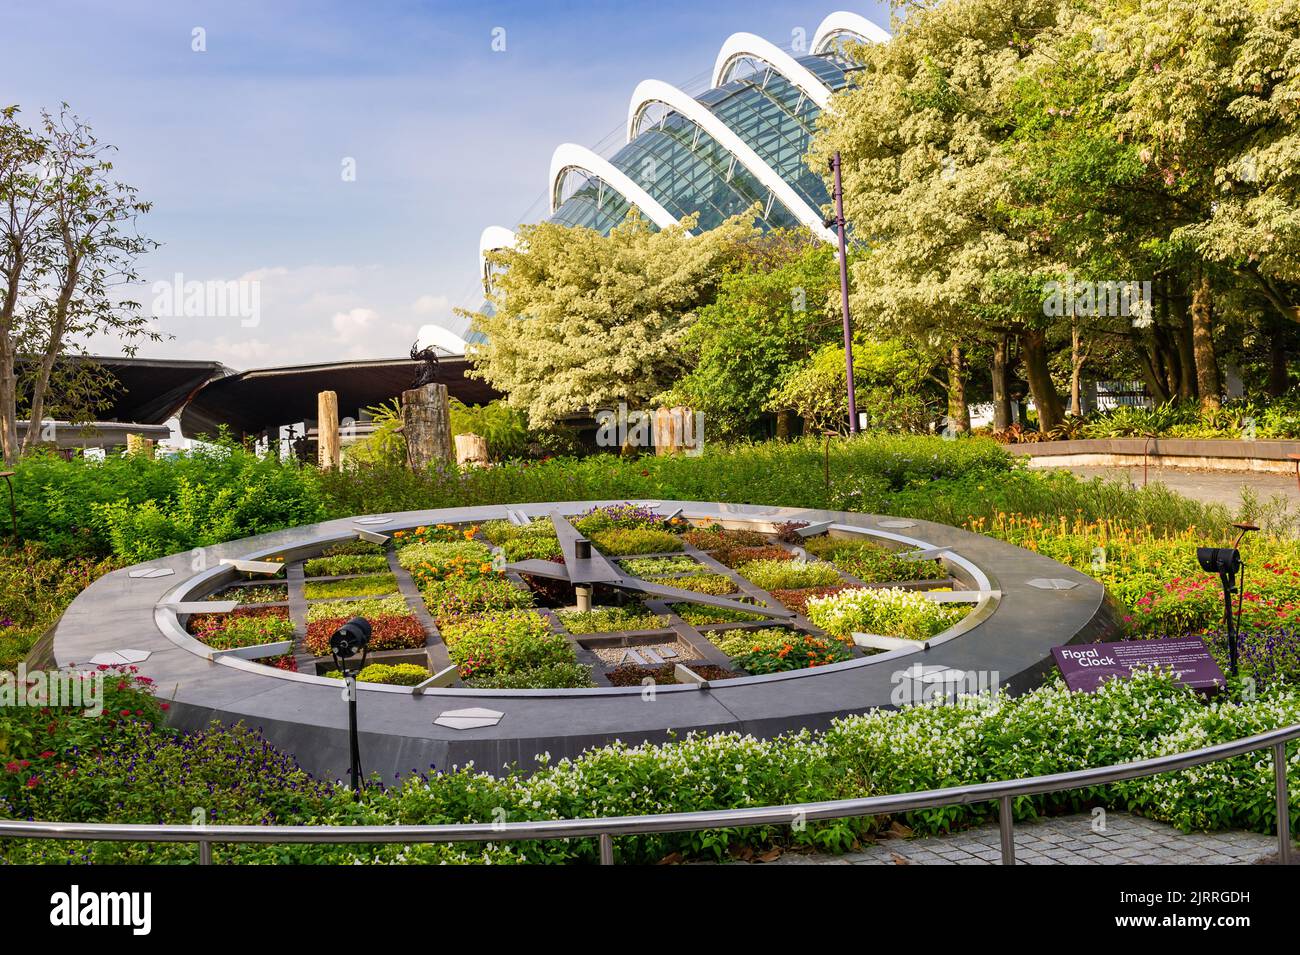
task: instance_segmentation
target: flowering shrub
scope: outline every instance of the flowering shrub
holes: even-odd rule
[[[330,581],[305,581],[304,586],[304,595],[307,600],[318,599],[369,596],[381,596],[398,593],[397,577],[390,573]]]
[[[721,639],[720,646],[732,659],[732,665],[753,674],[763,674],[816,667],[849,659],[851,655],[845,645],[837,640],[781,629],[737,634]]]
[[[471,541],[451,542],[438,542],[416,544],[403,548],[398,555],[399,565],[408,571],[417,585],[422,587],[432,582],[449,578],[473,578],[498,574],[492,564],[491,552],[484,544]]]
[[[440,628],[453,662],[459,666],[462,677],[522,671],[552,664],[576,662],[572,648],[564,636],[551,630],[548,621],[536,612],[523,610],[508,610],[456,618]]]
[[[808,617],[816,626],[843,640],[849,640],[852,632],[863,632],[925,641],[953,625],[968,613],[969,606],[935,603],[917,592],[896,588],[849,588],[826,597],[808,599],[807,604]]]
[[[153,680],[140,676],[136,666],[102,666],[69,674],[72,678],[85,682],[102,680],[102,710],[98,713],[87,713],[94,708],[85,702],[89,688],[81,691],[82,706],[10,705],[0,706],[0,812],[7,818],[29,814],[22,809],[35,792],[66,770],[67,764],[86,754],[96,754],[104,743],[124,731],[124,725],[137,722],[153,726],[160,723],[168,704],[160,704],[153,695]],[[30,687],[38,686],[36,675],[28,673],[28,685],[15,688],[26,698]],[[5,812],[6,800],[12,808]]]
[[[385,615],[379,616],[358,614],[366,617],[371,624],[372,632],[368,646],[371,651],[398,649],[417,649],[423,647],[427,640],[427,634],[417,618],[409,615]],[[329,637],[354,615],[319,619],[309,622],[304,643],[305,650],[316,656],[330,656]]]
[[[224,615],[200,615],[191,624],[193,634],[199,641],[217,650],[227,650],[292,640],[294,636],[294,626],[287,616],[263,614],[242,616]]]
[[[647,554],[682,550],[683,545],[681,538],[670,531],[644,528],[614,528],[596,531],[590,534],[590,539],[601,552],[610,555],[624,555]]]
[[[452,543],[472,541],[478,530],[478,526],[462,527],[444,523],[431,526],[422,526],[409,530],[396,530],[392,536],[397,548],[404,549],[410,546],[427,543]]]
[[[626,503],[624,504],[595,507],[572,520],[573,526],[581,533],[588,536],[599,531],[614,529],[661,529],[664,523],[664,516],[659,514],[652,508]],[[676,523],[682,524],[680,517]]]
[[[765,590],[802,588],[833,585],[843,581],[834,565],[822,561],[812,562],[801,560],[775,560],[767,559],[742,563],[736,569],[741,575]]]
[[[421,593],[432,616],[439,622],[460,616],[488,611],[527,607],[532,603],[529,593],[517,587],[503,575],[497,574],[471,578],[450,578],[434,581],[422,588]]]

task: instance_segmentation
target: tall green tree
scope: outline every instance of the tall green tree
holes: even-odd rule
[[[490,262],[498,270],[489,299],[493,313],[470,313],[474,327],[488,338],[473,351],[474,374],[509,396],[510,406],[526,412],[531,427],[548,427],[566,416],[587,413],[623,402],[635,408],[654,400],[686,372],[685,342],[700,309],[712,300],[728,263],[754,231],[754,213],[736,216],[703,235],[689,235],[694,219],[658,231],[634,213],[606,237],[589,229],[546,223],[521,226],[517,247],[491,253]]]

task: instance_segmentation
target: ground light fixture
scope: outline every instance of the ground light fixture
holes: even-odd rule
[[[335,664],[343,676],[345,683],[345,695],[349,708],[350,776],[354,798],[359,800],[362,786],[362,776],[359,749],[356,676],[364,666],[372,630],[371,624],[364,618],[359,616],[349,620],[337,629],[330,639],[330,650]]]
[[[1239,531],[1231,547],[1197,547],[1197,559],[1202,569],[1208,573],[1214,573],[1219,576],[1224,595],[1224,627],[1227,634],[1229,651],[1229,669],[1233,677],[1238,676],[1238,651],[1237,640],[1240,629],[1240,619],[1244,589],[1244,564],[1242,560],[1239,546],[1246,533],[1260,529],[1255,524],[1235,523],[1231,525]],[[1238,597],[1236,614],[1233,613],[1232,597],[1235,592]],[[1237,575],[1241,575],[1240,586]]]

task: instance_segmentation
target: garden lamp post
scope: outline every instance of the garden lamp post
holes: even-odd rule
[[[362,775],[359,750],[356,677],[365,664],[368,645],[372,631],[370,623],[364,618],[357,616],[345,623],[330,637],[330,648],[335,664],[343,675],[345,686],[345,697],[349,707],[350,777],[354,799],[359,800],[362,786]]]
[[[846,380],[848,397],[849,430],[852,435],[860,431],[856,406],[853,363],[851,322],[850,318],[846,244],[846,226],[843,208],[843,196],[840,152],[836,151],[830,161],[830,168],[833,174],[833,195],[835,210],[833,218],[825,223],[829,226],[833,224],[837,229],[843,334],[846,357]]]
[[[1238,676],[1238,649],[1237,642],[1244,589],[1244,564],[1241,558],[1239,546],[1247,532],[1259,530],[1258,526],[1244,523],[1236,523],[1232,525],[1240,532],[1230,548],[1201,547],[1197,549],[1198,562],[1204,571],[1218,574],[1223,591],[1224,603],[1224,627],[1228,638],[1230,674],[1234,677]],[[1232,604],[1232,597],[1235,592],[1238,598],[1235,619]],[[1236,578],[1241,574],[1241,587]]]

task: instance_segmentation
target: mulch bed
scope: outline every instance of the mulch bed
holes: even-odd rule
[[[657,685],[670,685],[678,683],[675,677],[673,663],[662,666],[639,666],[628,664],[610,669],[605,675],[613,686],[624,687],[639,686],[647,676]],[[742,673],[711,664],[688,664],[690,669],[711,682],[743,676]]]

